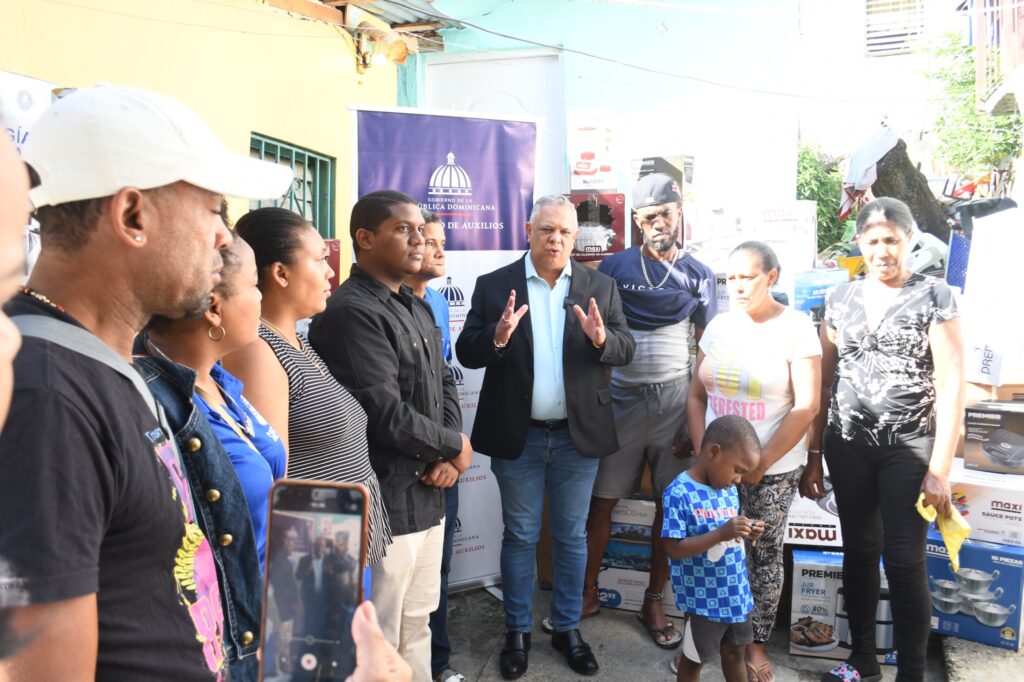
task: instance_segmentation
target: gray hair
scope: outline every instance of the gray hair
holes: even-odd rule
[[[535,222],[542,207],[547,206],[555,206],[567,208],[571,218],[571,223],[574,228],[578,228],[578,222],[575,205],[566,197],[563,195],[552,194],[543,196],[537,199],[533,206],[529,220],[531,224]]]
[[[436,213],[425,208],[421,208],[421,212],[424,224],[437,223],[442,223],[441,219]]]

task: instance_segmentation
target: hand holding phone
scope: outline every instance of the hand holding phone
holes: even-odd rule
[[[368,492],[363,485],[285,480],[277,481],[271,490],[263,608],[263,653],[260,663],[260,679],[287,682],[302,680],[344,681],[356,668],[356,654],[352,634],[352,620],[358,606],[365,597],[363,583],[367,546],[368,522],[367,516]]]

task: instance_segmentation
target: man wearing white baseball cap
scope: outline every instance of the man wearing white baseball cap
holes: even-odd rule
[[[38,182],[29,193],[40,225],[42,249],[26,288],[4,308],[23,331],[23,347],[15,361],[15,391],[0,450],[0,607],[12,607],[35,626],[35,636],[11,659],[0,661],[0,680],[223,680],[227,675],[222,607],[211,547],[197,524],[186,475],[165,417],[129,363],[133,339],[153,315],[175,318],[203,313],[220,275],[220,250],[232,241],[220,213],[224,193],[255,199],[282,196],[291,182],[291,170],[229,152],[196,114],[168,97],[128,87],[103,86],[79,90],[54,103],[34,126],[23,154]]]

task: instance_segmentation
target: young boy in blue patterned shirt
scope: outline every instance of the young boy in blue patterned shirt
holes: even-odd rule
[[[764,531],[764,522],[741,516],[737,486],[743,475],[756,466],[760,456],[760,444],[754,428],[742,417],[731,415],[715,419],[706,429],[697,458],[691,467],[677,477],[664,493],[664,517],[662,533],[670,560],[670,577],[678,608],[687,613],[681,654],[678,658],[677,682],[699,681],[702,664],[719,656],[726,682],[745,682],[744,647],[754,640],[750,615],[753,605],[747,573],[743,540],[755,541]]]

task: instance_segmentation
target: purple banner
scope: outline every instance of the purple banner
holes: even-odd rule
[[[358,111],[358,196],[381,189],[395,189],[410,195],[424,208],[437,213],[444,222],[448,250],[519,250],[527,248],[525,226],[533,200],[536,139],[536,127],[534,123],[424,114]]]

